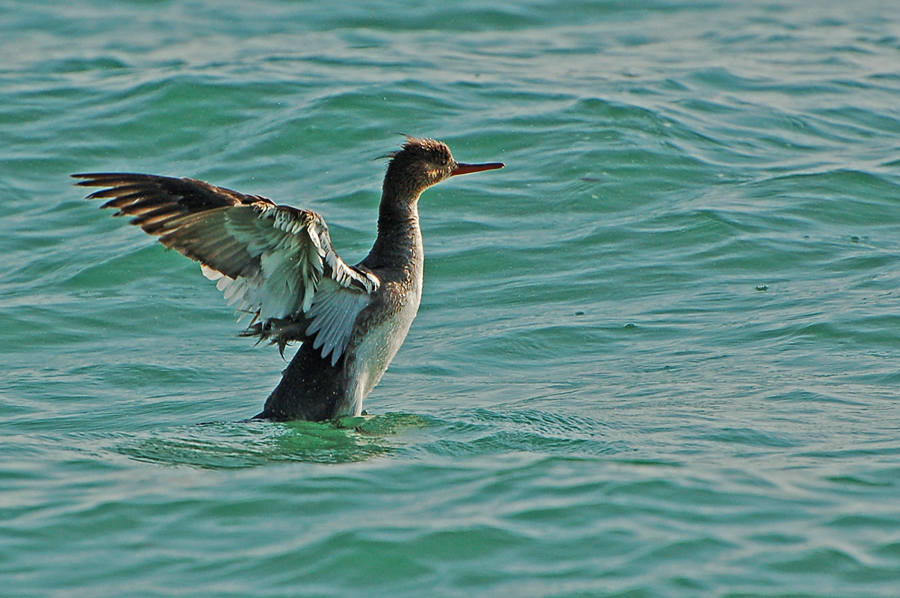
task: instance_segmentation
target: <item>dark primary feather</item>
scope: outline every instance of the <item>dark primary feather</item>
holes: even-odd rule
[[[75,178],[86,179],[76,183],[80,187],[107,187],[89,195],[87,199],[115,198],[103,204],[101,208],[114,208],[118,210],[115,216],[136,216],[130,223],[141,227],[150,235],[160,235],[165,229],[165,224],[177,216],[225,207],[258,202],[275,205],[272,201],[260,196],[247,195],[228,189],[215,186],[200,180],[131,173],[89,173],[71,175]]]

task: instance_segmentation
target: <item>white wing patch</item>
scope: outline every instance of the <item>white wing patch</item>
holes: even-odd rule
[[[233,209],[228,211],[224,224],[229,235],[244,246],[248,254],[256,260],[249,263],[232,283],[224,284],[220,280],[217,286],[223,291],[230,302],[237,303],[239,309],[248,309],[253,312],[259,311],[259,318],[264,321],[271,318],[284,318],[299,311],[304,311],[311,306],[318,279],[323,276],[323,265],[313,239],[303,234],[304,230],[314,219],[290,221],[285,213],[273,207],[266,207],[261,209]]]
[[[250,315],[257,315],[261,322],[284,319],[301,314],[311,322],[305,332],[308,336],[316,335],[313,347],[321,350],[324,358],[330,357],[333,366],[347,348],[357,314],[371,302],[371,295],[381,284],[373,274],[349,268],[334,251],[324,222],[317,216],[299,219],[274,207],[265,206],[252,209],[232,209],[225,214],[224,225],[228,238],[237,242],[252,258],[235,279],[206,264],[200,263],[204,277],[214,281],[228,303],[241,313],[239,321]]]
[[[234,306],[236,310],[241,314],[238,320],[240,322],[250,315],[254,315],[259,307],[253,305],[249,297],[252,293],[248,279],[244,278],[233,279],[216,270],[209,267],[201,263],[201,272],[208,279],[215,282],[218,290],[222,292],[229,306]]]
[[[334,366],[347,347],[357,316],[371,301],[371,296],[362,293],[351,292],[329,279],[322,279],[311,308],[305,312],[311,323],[305,332],[309,335],[318,334],[312,346],[316,349],[322,348],[323,357],[327,358],[331,353],[331,361]]]

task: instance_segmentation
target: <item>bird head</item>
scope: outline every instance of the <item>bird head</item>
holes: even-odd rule
[[[414,202],[424,190],[452,176],[487,170],[502,168],[503,163],[468,164],[457,162],[453,157],[448,146],[442,142],[427,138],[421,139],[407,136],[407,141],[402,148],[392,154],[385,179],[385,192]]]

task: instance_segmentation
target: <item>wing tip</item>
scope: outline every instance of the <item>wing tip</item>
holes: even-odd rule
[[[74,185],[80,187],[94,187],[101,186],[113,188],[144,182],[157,176],[137,173],[111,172],[92,172],[90,173],[78,173],[70,174],[70,178],[81,179]]]

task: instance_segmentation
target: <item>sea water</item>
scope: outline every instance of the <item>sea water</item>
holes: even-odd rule
[[[900,13],[894,1],[514,2],[68,1],[4,2],[0,29],[0,595],[9,597],[568,596],[678,597],[723,596],[900,597]],[[132,171],[192,177],[322,213],[341,257],[355,264],[372,245],[386,155],[404,142],[401,133],[444,139],[461,162],[505,161],[506,169],[455,178],[427,191],[421,201],[426,263],[424,300],[409,337],[359,419],[327,424],[240,422],[258,412],[285,365],[275,347],[254,345],[198,266],[85,200],[68,175],[75,172]]]

